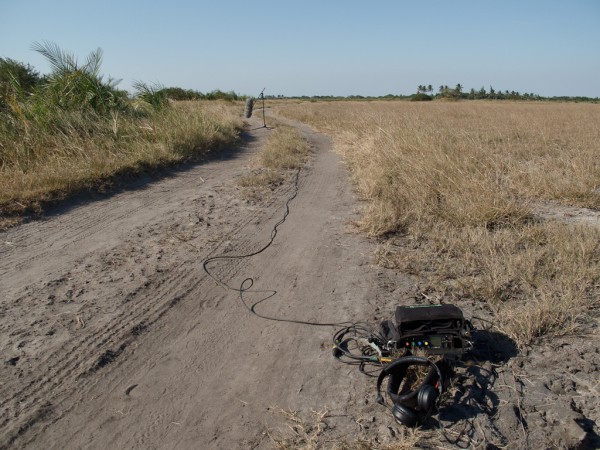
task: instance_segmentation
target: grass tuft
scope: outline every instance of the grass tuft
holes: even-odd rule
[[[257,167],[248,174],[242,176],[238,181],[239,185],[250,190],[245,194],[252,198],[257,199],[263,196],[268,189],[274,189],[284,181],[286,171],[302,167],[306,162],[310,154],[310,147],[307,141],[302,136],[299,131],[292,127],[277,122],[276,128],[270,132],[256,160]]]
[[[282,124],[278,124],[276,129],[272,131],[267,140],[260,155],[260,161],[263,166],[272,170],[298,169],[306,162],[310,153],[310,148],[307,142],[295,128]]]

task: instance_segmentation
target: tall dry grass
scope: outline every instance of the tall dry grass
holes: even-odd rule
[[[495,312],[498,325],[522,346],[541,336],[567,333],[575,329],[599,303],[600,279],[600,234],[598,229],[540,222],[532,215],[536,203],[545,198],[559,203],[596,208],[600,208],[600,109],[598,105],[572,104],[468,102],[419,104],[401,102],[291,104],[280,106],[277,113],[306,122],[334,136],[335,148],[346,157],[359,190],[370,202],[362,220],[363,229],[373,235],[386,236],[397,241],[400,231],[402,247],[384,245],[379,253],[383,263],[419,274],[426,278],[430,289],[446,297],[465,297],[487,302]]]
[[[0,127],[0,213],[7,215],[26,208],[31,208],[44,201],[65,196],[74,191],[93,187],[120,174],[154,168],[201,156],[235,140],[242,125],[239,115],[240,105],[223,102],[191,101],[187,102],[176,102],[172,107],[150,113],[113,111],[110,116],[98,115],[91,111],[72,111],[56,109],[52,111],[53,116],[42,123],[23,117],[15,124],[3,123]]]

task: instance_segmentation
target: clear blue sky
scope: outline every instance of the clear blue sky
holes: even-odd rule
[[[600,0],[517,0],[497,1],[475,0],[295,0],[211,0],[132,1],[38,0],[0,0],[0,55],[32,64],[42,73],[48,73],[49,67],[42,57],[30,49],[33,41],[51,41],[72,52],[82,61],[90,51],[100,47],[104,50],[103,73],[123,80],[119,86],[129,90],[133,81],[159,82],[166,86],[177,86],[206,92],[214,89],[231,90],[244,94],[257,95],[265,86],[267,94],[302,95],[377,95],[414,93],[418,85],[462,84],[466,89],[492,85],[497,89],[536,93],[549,96],[570,95],[600,96]]]

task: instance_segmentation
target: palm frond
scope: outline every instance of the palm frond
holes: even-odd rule
[[[67,72],[78,70],[77,61],[74,55],[61,49],[57,44],[47,41],[42,41],[42,43],[34,41],[31,49],[43,55],[50,63],[55,73],[60,74]]]
[[[100,73],[100,69],[102,61],[103,54],[103,50],[100,48],[95,49],[97,50],[91,52],[88,56],[85,64],[81,69],[89,75],[94,77],[101,78]]]
[[[113,89],[116,89],[117,85],[121,83],[122,79],[115,79],[111,77],[110,76],[106,82],[106,85]]]
[[[118,93],[114,86],[119,82],[111,78],[105,83],[100,72],[103,53],[100,47],[87,56],[85,64],[79,65],[75,56],[69,52],[63,51],[58,45],[44,40],[42,43],[34,42],[32,48],[44,56],[51,64],[53,71],[45,87],[45,95],[53,105],[65,110],[79,110],[90,109],[97,113],[106,114],[113,110],[124,107],[123,95]]]

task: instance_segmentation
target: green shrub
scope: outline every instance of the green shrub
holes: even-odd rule
[[[220,90],[215,90],[206,94],[205,97],[208,100],[225,100],[232,101],[237,100],[240,98],[239,97],[234,91],[224,92]]]
[[[133,86],[136,91],[135,97],[137,101],[136,106],[148,107],[154,110],[159,110],[169,106],[169,99],[166,91],[164,87],[158,84],[150,85],[140,81],[135,81]]]
[[[426,94],[422,93],[418,93],[411,96],[410,100],[413,101],[431,101],[432,99],[432,97]]]
[[[163,88],[162,90],[169,99],[180,101],[187,100],[198,100],[204,98],[204,95],[200,92],[190,89],[185,89],[178,87],[170,87],[168,88]]]

